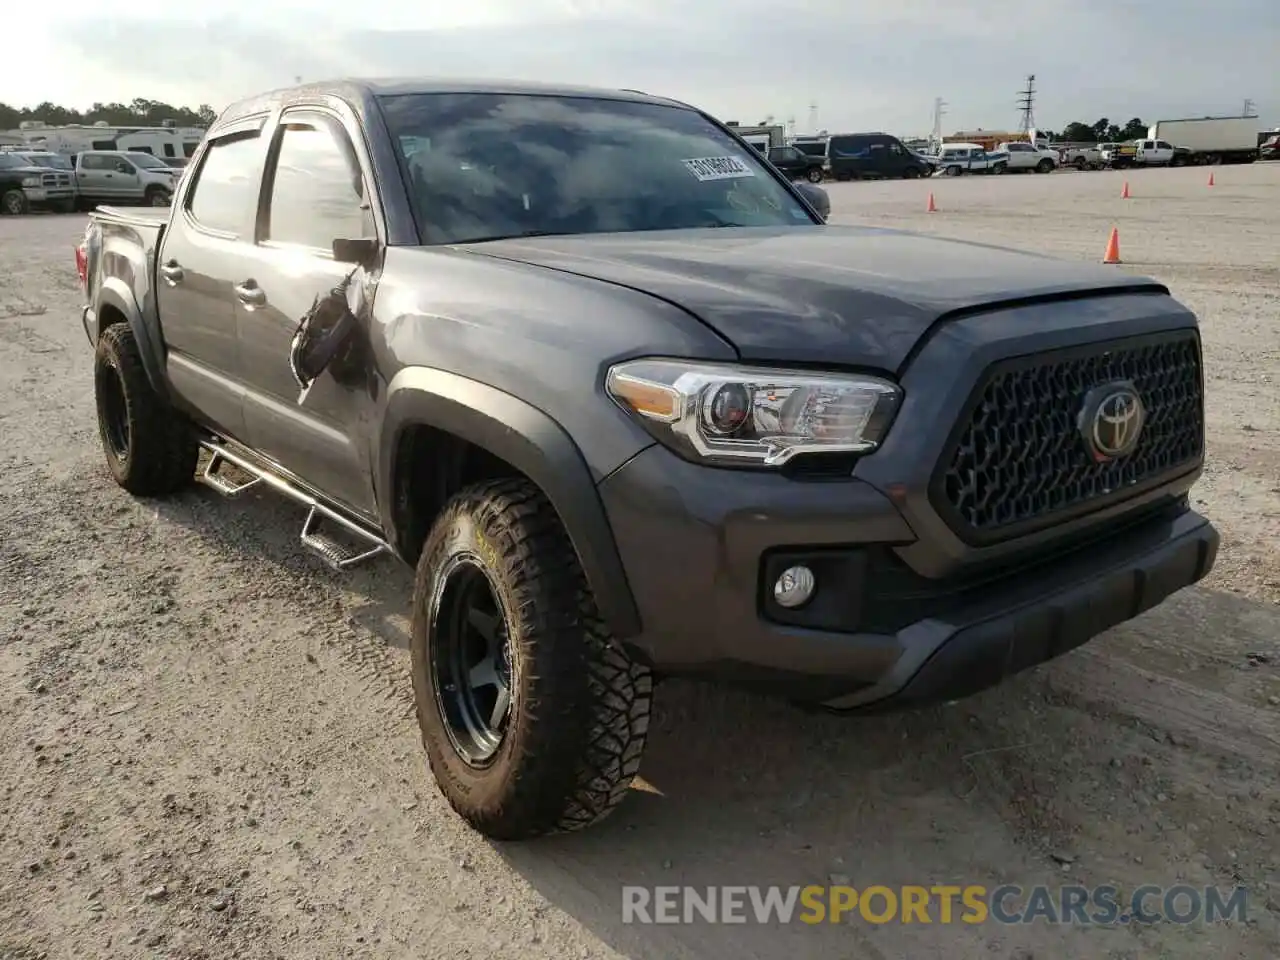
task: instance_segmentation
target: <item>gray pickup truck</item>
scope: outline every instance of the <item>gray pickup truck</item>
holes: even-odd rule
[[[1160,284],[1106,268],[877,228],[827,225],[810,201],[821,189],[792,183],[724,124],[683,103],[631,91],[428,82],[320,82],[232,104],[209,130],[167,212],[98,211],[77,251],[105,462],[116,483],[136,496],[171,496],[199,478],[224,495],[269,488],[303,505],[302,543],[339,570],[389,553],[416,567],[410,669],[427,756],[444,796],[472,826],[493,838],[524,838],[593,824],[617,805],[640,766],[655,676],[707,676],[834,711],[864,712],[961,698],[1072,649],[1205,576],[1215,561],[1219,535],[1187,502],[1204,460],[1203,376],[1198,320]]]

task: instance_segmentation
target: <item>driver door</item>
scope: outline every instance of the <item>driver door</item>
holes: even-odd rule
[[[290,368],[290,349],[299,321],[315,302],[351,274],[367,305],[372,303],[373,290],[361,271],[332,259],[334,239],[376,238],[365,174],[342,120],[325,110],[310,107],[287,109],[273,133],[264,183],[268,200],[255,243],[240,260],[232,285],[242,372],[246,388],[245,417],[250,445],[302,480],[365,516],[376,517],[367,435],[371,411],[365,324],[357,330],[353,349],[364,362],[340,365],[322,373],[299,403],[301,390]]]

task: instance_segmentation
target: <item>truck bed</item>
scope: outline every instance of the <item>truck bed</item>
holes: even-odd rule
[[[100,205],[89,215],[96,220],[145,228],[164,227],[169,219],[171,211],[169,207],[148,207],[126,208],[104,205]]]

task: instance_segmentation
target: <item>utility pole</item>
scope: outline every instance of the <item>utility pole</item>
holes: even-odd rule
[[[1241,116],[1247,118],[1255,115],[1253,112],[1255,108],[1255,103],[1250,99],[1246,98],[1243,103],[1243,107]]]
[[[808,122],[808,127],[810,132],[816,132],[818,125],[818,105],[816,101],[812,101],[809,105]]]
[[[1030,73],[1027,77],[1026,87],[1020,92],[1020,96],[1017,102],[1020,108],[1020,116],[1019,133],[1028,135],[1035,126],[1034,111],[1035,87],[1035,75]]]
[[[931,132],[929,140],[931,149],[936,151],[940,149],[942,141],[942,119],[945,113],[946,102],[940,97],[936,97],[934,103],[933,120]]]

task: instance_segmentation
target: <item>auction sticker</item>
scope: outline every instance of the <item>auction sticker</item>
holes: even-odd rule
[[[681,162],[700,181],[710,181],[751,177],[755,176],[753,170],[737,157],[728,156],[686,159]]]

